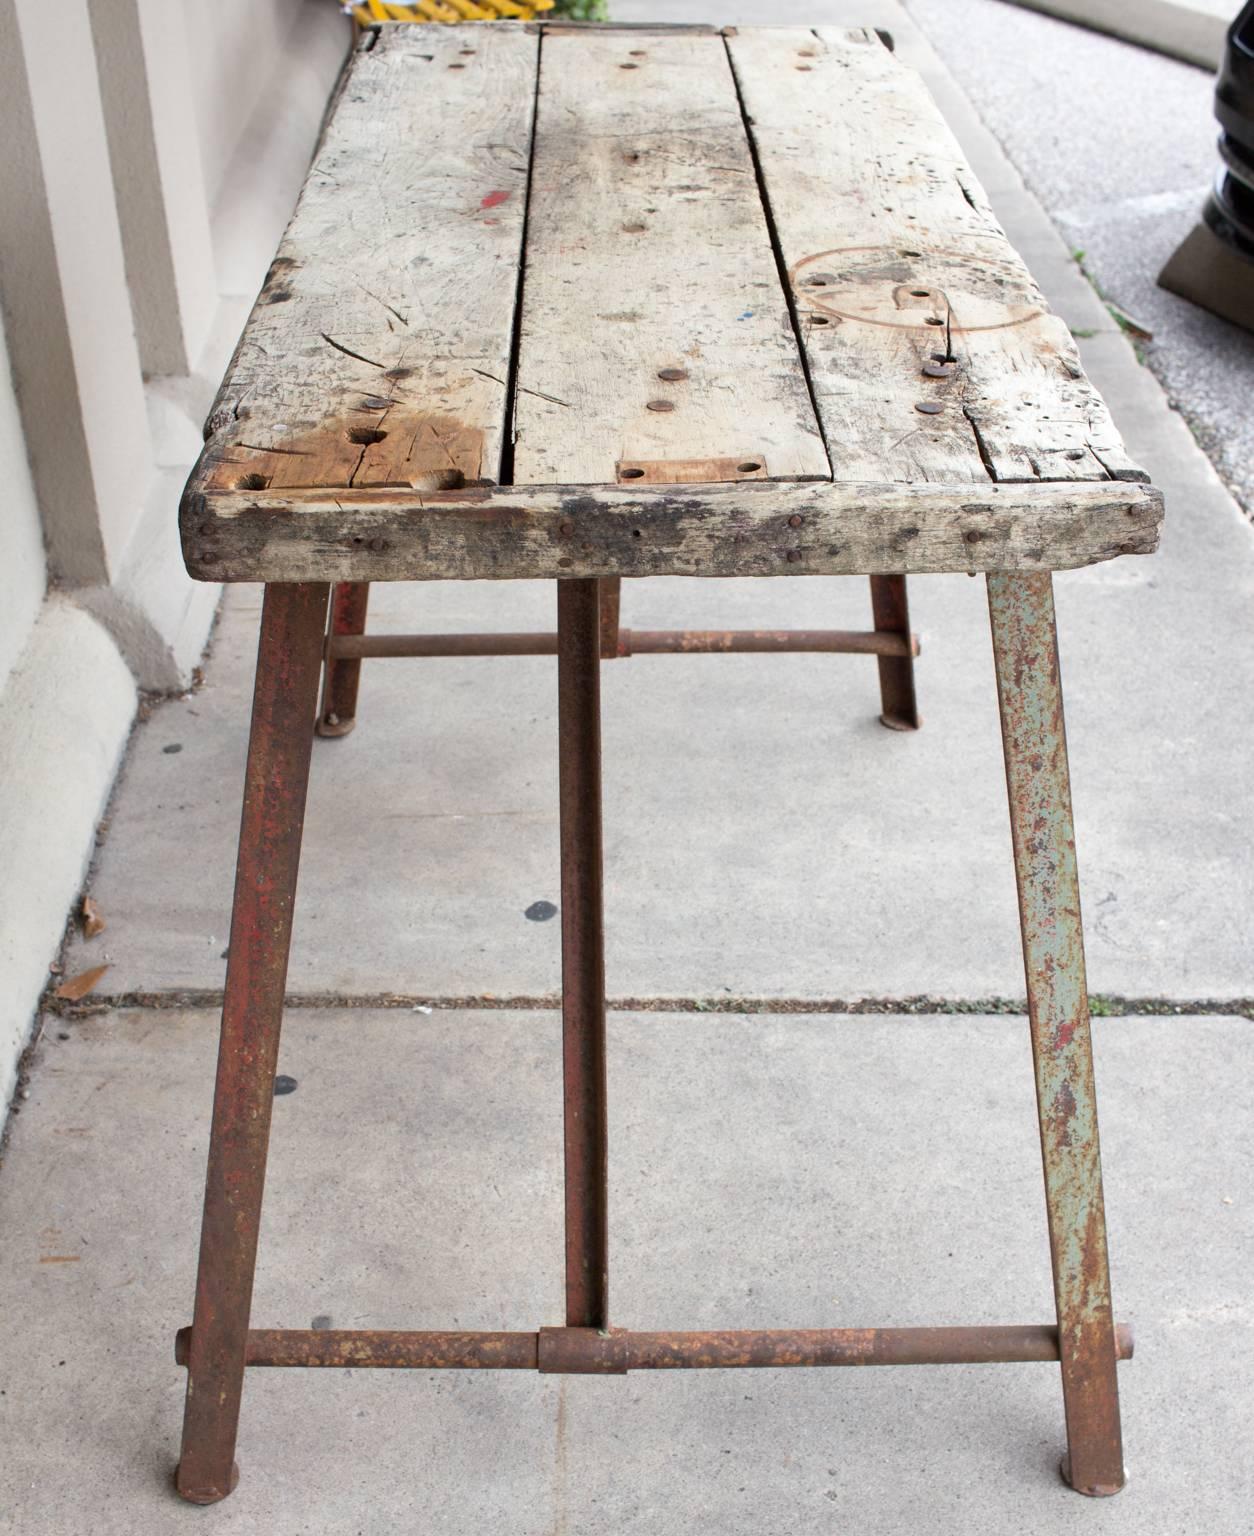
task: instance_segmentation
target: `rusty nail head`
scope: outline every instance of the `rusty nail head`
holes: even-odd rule
[[[922,414],[933,415],[941,413],[943,408],[940,403],[933,401],[916,402],[915,409]]]
[[[646,404],[646,408],[651,411],[658,412],[669,412],[674,410],[674,402],[664,399],[649,400]]]
[[[802,526],[803,518],[798,514],[792,514],[788,520],[790,527],[797,528]]]
[[[688,373],[686,369],[678,367],[667,367],[658,371],[657,378],[667,382],[676,382],[688,379]]]
[[[787,560],[791,563],[795,563],[801,560],[801,551],[794,549],[787,552]]]
[[[978,530],[973,529],[966,532],[964,537],[966,541],[973,544],[981,541],[982,533]]]
[[[563,522],[560,526],[559,532],[564,536],[568,537],[572,535],[574,531],[573,523],[568,522]]]
[[[922,368],[922,372],[925,376],[939,378],[943,378],[951,376],[955,368],[955,363],[945,362],[927,361]]]

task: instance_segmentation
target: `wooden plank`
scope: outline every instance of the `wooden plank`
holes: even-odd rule
[[[384,28],[370,49],[356,54],[291,223],[235,355],[209,423],[211,437],[196,477],[210,488],[401,485],[435,487],[496,480],[501,458],[539,39],[510,24],[469,26]]]
[[[988,201],[919,77],[893,57],[872,30],[742,30],[726,40],[748,116],[776,232],[791,279],[811,375],[836,480],[914,482],[1146,479],[1128,459],[1104,403],[1085,376],[1066,324],[1054,315],[992,214]],[[954,365],[938,375],[923,368],[949,358]]]
[[[620,463],[719,461],[764,463],[770,477],[829,477],[830,469],[811,402],[757,187],[752,160],[722,37],[714,34],[544,29],[519,350],[514,479],[520,484],[613,483]]]
[[[211,580],[334,581],[678,575],[735,576],[1061,569],[1154,549],[1162,507],[1160,494],[1148,487],[1118,482],[940,486],[749,480],[722,485],[503,487],[422,496],[395,490],[304,491],[258,498],[241,491],[185,495],[181,516],[185,558],[192,573]]]

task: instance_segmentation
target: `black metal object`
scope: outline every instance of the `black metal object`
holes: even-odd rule
[[[1247,329],[1254,330],[1254,0],[1249,0],[1229,29],[1215,92],[1215,115],[1222,129],[1219,140],[1220,168],[1202,211],[1202,220],[1168,261],[1157,281],[1163,287]]]

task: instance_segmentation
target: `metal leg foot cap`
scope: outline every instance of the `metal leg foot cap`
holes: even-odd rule
[[[354,717],[342,719],[333,714],[319,715],[315,728],[316,734],[321,737],[328,738],[336,738],[345,736],[353,730],[356,722]]]
[[[173,1478],[175,1489],[184,1500],[199,1505],[209,1505],[220,1501],[228,1496],[238,1485],[240,1478],[239,1464],[236,1460],[232,1465],[229,1486],[223,1491],[184,1488],[180,1482],[180,1465],[175,1468]]]
[[[879,718],[881,724],[888,729],[898,731],[911,731],[918,730],[922,724],[922,719],[918,716],[911,718],[900,715],[884,713]]]
[[[1109,1497],[1119,1493],[1126,1484],[1128,1476],[1125,1466],[1122,1479],[1119,1483],[1081,1486],[1072,1481],[1070,1474],[1070,1463],[1068,1455],[1063,1455],[1059,1465],[1059,1470],[1063,1481],[1075,1491],[1089,1497]]]

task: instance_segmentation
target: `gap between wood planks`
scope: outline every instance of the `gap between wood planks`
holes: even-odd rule
[[[540,106],[540,91],[543,65],[544,35],[541,27],[536,38],[536,64],[523,196],[523,213],[520,233],[519,256],[511,331],[510,360],[505,387],[503,426],[497,482],[504,486],[513,486],[516,431],[516,411],[519,383],[522,323],[528,251],[528,238],[531,210],[537,128]]]

